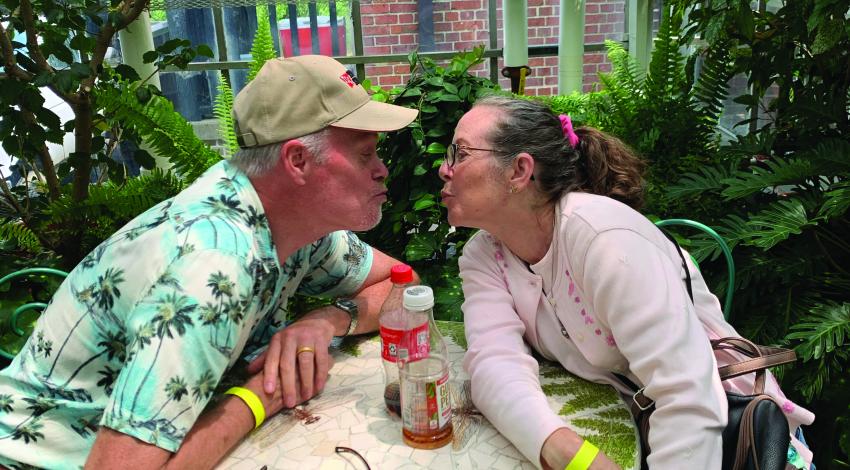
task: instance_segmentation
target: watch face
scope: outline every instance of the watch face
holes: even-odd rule
[[[358,306],[354,301],[347,299],[340,299],[336,301],[336,305],[341,308],[350,312],[356,313],[358,310]]]

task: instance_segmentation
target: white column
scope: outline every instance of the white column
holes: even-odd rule
[[[505,67],[516,67],[523,66],[528,64],[528,15],[527,0],[504,0],[503,5],[504,57]]]
[[[559,94],[568,94],[575,91],[581,92],[583,87],[584,26],[585,22],[585,0],[560,0],[560,25],[558,62],[559,66],[558,85]]]
[[[628,26],[629,54],[636,59],[639,72],[644,73],[647,71],[650,60],[652,47],[651,32],[651,4],[650,0],[628,0]]]
[[[154,75],[147,81],[161,90],[161,86],[158,73],[153,73],[156,69],[153,63],[145,64],[142,58],[144,53],[154,49],[154,43],[152,34],[150,17],[148,11],[143,11],[136,20],[126,28],[119,31],[119,38],[123,59],[123,63],[133,67],[143,80],[152,74]]]

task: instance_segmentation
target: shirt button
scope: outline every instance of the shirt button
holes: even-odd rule
[[[566,338],[569,338],[569,335],[566,329],[562,325],[560,332],[561,330],[561,334]]]
[[[549,297],[548,300],[551,306],[554,307],[555,307],[557,303],[554,297]]]

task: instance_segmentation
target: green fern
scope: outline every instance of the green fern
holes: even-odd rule
[[[116,220],[116,229],[125,223],[161,201],[177,194],[184,187],[184,183],[171,173],[157,168],[136,178],[129,179],[123,184],[109,183],[90,187],[89,198],[76,203],[70,195],[65,195],[59,199],[50,203],[44,210],[44,214],[55,220],[77,220],[81,217],[94,218],[104,215],[109,215]]]
[[[612,64],[612,76],[623,89],[634,94],[643,94],[644,81],[644,77],[638,70],[638,66],[635,58],[628,53],[621,43],[610,40],[605,40],[605,45],[608,57]]]
[[[38,253],[44,250],[39,240],[37,235],[28,228],[22,222],[8,221],[4,223],[0,224],[0,240],[9,241],[13,242],[23,249],[31,253]]]
[[[211,166],[220,160],[221,156],[213,150],[196,136],[192,127],[180,114],[175,111],[170,101],[163,97],[154,95],[143,105],[137,98],[133,86],[125,84],[121,87],[105,87],[97,89],[96,98],[97,106],[103,110],[103,114],[111,121],[125,127],[131,128],[160,155],[166,157],[184,181],[191,182]]]
[[[225,142],[226,153],[225,157],[232,156],[239,148],[236,137],[232,114],[233,102],[233,93],[231,88],[225,78],[225,74],[221,73],[218,86],[218,92],[215,99],[214,108],[214,113],[218,122],[220,138]]]
[[[705,54],[705,59],[702,64],[699,76],[693,88],[694,103],[700,115],[699,121],[703,136],[703,139],[710,140],[715,133],[716,127],[724,108],[724,102],[728,94],[728,83],[733,74],[733,63],[726,43],[709,49]]]
[[[256,10],[258,22],[257,30],[251,48],[251,62],[249,68],[248,79],[249,81],[253,79],[267,60],[275,58],[276,54],[270,28],[267,5],[257,5]]]
[[[682,28],[682,20],[683,14],[682,9],[673,5],[663,5],[662,10],[662,19],[654,46],[649,67],[649,74],[646,79],[646,88],[648,100],[665,100],[680,93],[684,80],[683,66],[685,61],[680,51],[681,44],[677,34]]]

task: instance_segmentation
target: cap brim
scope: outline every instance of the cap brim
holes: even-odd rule
[[[340,119],[330,124],[331,126],[357,130],[380,132],[393,131],[405,127],[413,121],[418,114],[418,110],[371,100],[364,105]]]

